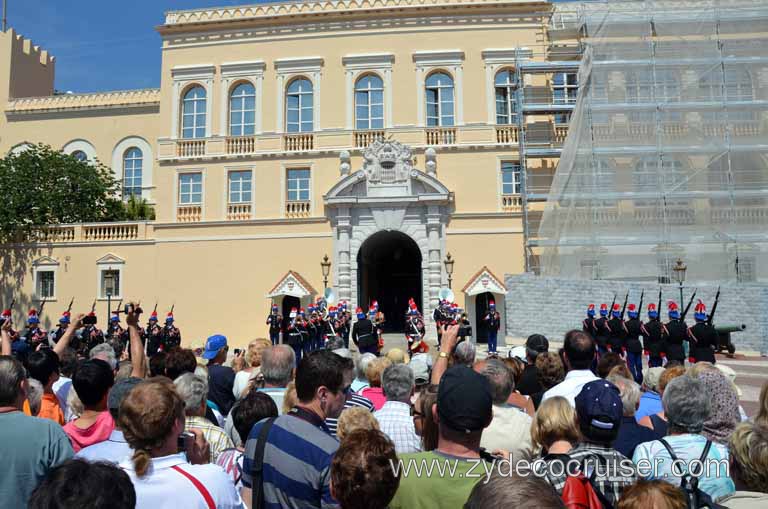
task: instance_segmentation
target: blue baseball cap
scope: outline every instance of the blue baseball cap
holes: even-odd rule
[[[623,415],[623,406],[619,389],[611,383],[603,379],[599,379],[585,384],[575,399],[575,406],[582,431],[587,438],[603,441],[609,441],[616,437]]]
[[[215,358],[221,348],[227,346],[227,338],[222,335],[213,335],[207,339],[204,352],[202,353],[202,357],[208,360]]]

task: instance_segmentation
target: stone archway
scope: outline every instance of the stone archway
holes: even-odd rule
[[[350,155],[346,152],[341,153],[340,180],[324,197],[326,213],[332,225],[334,241],[334,283],[340,299],[349,301],[355,306],[368,304],[358,301],[357,289],[359,284],[358,253],[368,238],[382,231],[399,232],[411,238],[421,252],[421,293],[422,311],[427,322],[431,322],[431,311],[437,304],[439,289],[447,284],[447,277],[443,270],[442,260],[445,255],[445,231],[453,203],[452,193],[436,178],[434,150],[427,150],[428,174],[413,168],[413,158],[410,148],[395,141],[387,140],[374,143],[363,151],[364,162],[362,170],[350,173]],[[434,328],[427,327],[432,335]]]

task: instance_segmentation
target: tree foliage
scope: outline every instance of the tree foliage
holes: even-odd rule
[[[10,154],[0,160],[0,188],[2,203],[0,207],[0,242],[20,241],[29,238],[32,233],[48,225],[69,223],[120,220],[125,216],[125,208],[119,198],[120,185],[114,178],[111,170],[99,162],[83,162],[41,143],[18,154]]]
[[[143,198],[136,198],[136,196],[130,196],[128,200],[124,202],[125,220],[129,220],[133,221],[140,220],[155,220],[155,212],[152,206]]]

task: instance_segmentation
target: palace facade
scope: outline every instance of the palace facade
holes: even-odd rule
[[[84,94],[54,94],[54,57],[12,30],[0,34],[0,153],[23,150],[30,144],[45,143],[81,159],[106,163],[123,185],[123,194],[145,197],[156,208],[156,221],[60,225],[46,230],[34,244],[11,246],[5,251],[2,302],[17,298],[16,321],[20,323],[27,308],[46,298],[44,324],[51,327],[74,296],[75,310],[88,311],[95,297],[102,325],[107,317],[107,299],[140,298],[145,310],[157,302],[161,314],[172,306],[186,342],[200,344],[207,335],[220,331],[237,345],[267,333],[264,323],[271,301],[288,309],[306,304],[324,292],[323,257],[331,261],[326,285],[354,307],[377,300],[397,331],[410,296],[430,316],[441,288],[450,286],[483,340],[478,320],[492,298],[504,310],[504,274],[536,270],[537,255],[526,248],[526,236],[541,216],[544,200],[526,200],[520,189],[526,182],[545,193],[551,181],[576,95],[579,54],[575,40],[550,40],[551,4],[543,1],[497,0],[328,0],[168,12],[158,30],[162,40],[161,88]],[[535,100],[523,109],[517,91],[524,86]],[[524,142],[535,148],[521,155]]]

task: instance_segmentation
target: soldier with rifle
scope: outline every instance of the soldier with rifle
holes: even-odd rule
[[[322,333],[320,319],[318,315],[316,306],[310,303],[308,306],[309,319],[305,320],[306,330],[302,344],[303,354],[307,355],[311,352],[317,349],[318,339]],[[303,310],[300,309],[300,314],[303,314]]]
[[[666,334],[666,330],[659,317],[659,310],[661,306],[662,298],[662,291],[660,287],[658,299],[658,304],[650,303],[648,306],[648,322],[641,324],[641,333],[643,337],[643,345],[644,353],[648,359],[648,363],[649,367],[661,367],[664,363],[664,341]]]
[[[412,352],[414,347],[418,347],[420,345],[425,333],[425,327],[417,306],[414,300],[410,299],[408,318],[406,322],[406,336],[409,356]]]
[[[68,308],[62,314],[62,315],[58,321],[58,325],[56,330],[51,332],[49,336],[49,341],[51,341],[55,344],[57,344],[67,329],[70,325],[71,317],[71,310],[74,300],[74,296],[70,302]],[[79,341],[75,335],[72,339],[69,346],[76,350],[79,350]]]
[[[488,332],[488,354],[497,354],[497,339],[499,328],[500,330],[501,318],[496,309],[495,301],[491,300],[489,302],[489,309],[483,320],[485,321]]]
[[[640,339],[642,323],[639,318],[639,311],[642,307],[643,297],[644,293],[641,293],[639,307],[634,304],[629,304],[627,311],[629,319],[625,321],[624,327],[627,332],[625,343],[627,362],[628,367],[634,378],[638,384],[642,384],[643,379],[642,368],[642,358],[643,348]]]
[[[718,333],[712,325],[713,318],[719,297],[720,289],[718,288],[717,296],[713,305],[711,314],[707,315],[705,304],[699,299],[694,310],[695,325],[688,328],[688,336],[692,346],[689,360],[691,363],[702,362],[716,363],[715,352],[718,345]]]
[[[371,353],[378,356],[378,344],[375,330],[373,322],[367,318],[365,313],[361,307],[356,308],[357,321],[352,325],[351,338],[353,342],[357,347],[360,354]]]
[[[117,310],[111,311],[111,314],[106,336],[108,340],[118,339],[124,343],[127,343],[128,339],[128,331],[123,328],[120,323],[119,312],[122,302],[122,298],[117,305]]]
[[[166,317],[164,326],[162,332],[162,351],[168,352],[172,349],[179,347],[182,340],[180,331],[174,324],[174,317],[173,312],[175,307],[175,303],[171,308]]]
[[[593,339],[596,335],[595,322],[595,304],[592,303],[588,305],[587,312],[587,317],[583,320],[582,324],[582,328],[583,332],[588,333]]]
[[[303,325],[303,321],[296,307],[294,307],[287,318],[288,322],[286,328],[286,335],[284,338],[284,343],[288,344],[294,350],[297,366],[301,359],[302,355],[302,346],[303,336],[302,331]]]
[[[48,336],[47,332],[41,329],[39,325],[40,324],[39,315],[44,307],[46,301],[43,301],[39,311],[33,308],[28,313],[27,325],[28,325],[23,337],[30,349],[30,351],[36,351],[41,344],[45,348],[49,347],[48,340]]]
[[[269,336],[273,346],[279,344],[279,339],[282,321],[282,317],[279,313],[277,304],[272,304],[271,309],[271,313],[267,318],[266,323],[269,327]]]
[[[602,303],[599,310],[600,318],[594,320],[595,335],[594,338],[598,348],[599,355],[605,354],[608,350],[608,339],[610,335],[610,329],[608,326],[608,308],[607,304]],[[614,298],[614,302],[611,306],[615,306],[615,296]]]
[[[342,324],[339,314],[338,306],[330,306],[328,309],[328,316],[323,322],[323,328],[322,332],[323,338],[323,345],[326,345],[335,338],[340,337],[340,332]]]
[[[620,308],[618,303],[615,303],[611,311],[611,319],[606,323],[610,333],[608,343],[609,350],[622,356],[625,357],[625,343],[628,332],[623,319],[625,313],[628,300],[628,293],[627,291],[623,307]]]
[[[668,362],[675,361],[680,362],[683,366],[685,362],[685,351],[683,346],[684,342],[689,341],[687,326],[685,322],[685,315],[688,309],[685,310],[682,315],[676,302],[670,300],[668,303],[668,315],[670,320],[665,325],[666,332],[665,343],[665,349],[666,357]]]
[[[19,332],[12,328],[12,311],[15,304],[15,299],[13,299],[9,307],[9,308],[4,309],[0,315],[0,327],[7,322],[9,323],[9,328],[7,329],[11,343],[12,355],[22,362],[25,362],[27,356],[31,351],[27,343],[20,338]]]
[[[339,311],[341,325],[340,326],[340,333],[344,340],[345,348],[349,348],[349,340],[351,329],[351,314],[349,310],[347,301],[341,301],[340,306],[340,313]]]
[[[163,332],[162,328],[158,325],[157,304],[156,302],[154,309],[149,317],[144,341],[146,346],[147,357],[152,357],[159,352],[162,344]]]

